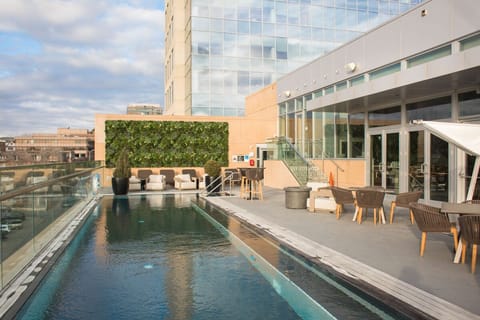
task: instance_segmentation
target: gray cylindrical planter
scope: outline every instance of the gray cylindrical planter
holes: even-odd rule
[[[309,194],[311,190],[311,187],[301,186],[296,186],[294,187],[288,187],[284,188],[285,192],[285,202],[286,208],[293,209],[307,209],[307,199],[309,198]]]

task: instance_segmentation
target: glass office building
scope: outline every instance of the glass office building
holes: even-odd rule
[[[239,0],[205,0],[177,1],[166,0],[165,98],[166,114],[174,114],[228,116],[244,116],[245,97],[273,82],[280,77],[358,36],[418,4],[421,0]]]

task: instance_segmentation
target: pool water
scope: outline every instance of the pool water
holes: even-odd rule
[[[71,247],[77,252],[69,251],[51,272],[28,305],[19,314],[19,319],[299,319],[298,315],[265,279],[219,231],[200,214],[191,209],[189,198],[184,196],[141,196],[126,198],[105,197]]]
[[[367,301],[344,286],[335,284],[331,278],[322,274],[288,249],[260,235],[240,222],[205,204],[192,205],[193,195],[144,195],[124,197],[105,197],[86,222],[81,231],[18,315],[19,319],[332,319],[385,319],[402,318],[399,314]]]

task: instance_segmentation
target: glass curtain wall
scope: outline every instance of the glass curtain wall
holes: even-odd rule
[[[306,112],[305,117],[304,139],[305,147],[305,157],[308,158],[312,158],[313,156],[313,113],[313,111]]]
[[[244,115],[244,102],[245,96],[268,85],[280,77],[372,29],[376,26],[402,13],[421,2],[421,0],[388,0],[324,1],[298,0],[294,1],[278,0],[218,0],[212,1],[192,0],[190,17],[191,31],[191,50],[186,60],[191,61],[192,93],[192,115],[213,115],[240,116]]]
[[[305,144],[303,138],[304,133],[303,118],[304,106],[303,102],[303,98],[297,98],[299,99],[295,99],[295,117],[296,121],[295,140],[296,147],[298,151],[302,154],[304,153],[304,148]]]
[[[347,158],[348,152],[348,113],[341,113],[337,112],[335,113],[335,117],[336,149],[336,158]]]
[[[350,114],[341,112],[317,111],[308,111],[304,110],[305,102],[299,99],[295,99],[287,102],[279,106],[279,123],[278,128],[279,136],[286,136],[296,147],[297,151],[306,158],[312,158],[316,159],[325,158],[363,158],[365,153],[364,149],[365,143],[365,113]]]
[[[459,107],[459,116],[462,117],[476,116],[479,117],[480,115],[480,92],[476,91],[471,91],[469,92],[461,93],[458,95]]]
[[[313,111],[312,114],[313,135],[312,140],[313,158],[322,158],[323,154],[324,129],[323,124],[323,112]]]
[[[286,121],[287,119],[286,128],[286,135],[285,135],[293,144],[295,141],[295,102],[296,101],[292,100],[288,102],[286,108],[287,108]]]
[[[365,113],[358,113],[354,114],[348,114],[349,132],[349,158],[363,158],[365,154],[364,152],[365,146],[364,147],[365,135]]]

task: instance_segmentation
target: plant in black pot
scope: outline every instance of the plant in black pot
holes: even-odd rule
[[[204,170],[207,175],[205,178],[205,184],[207,189],[208,195],[214,195],[218,194],[221,190],[221,186],[222,182],[220,177],[221,171],[221,167],[219,163],[217,161],[213,160],[209,160],[205,163],[204,168]]]
[[[124,195],[128,193],[129,185],[129,179],[131,176],[131,170],[128,157],[128,152],[125,148],[118,156],[116,166],[113,172],[112,183],[112,188],[115,195]]]

